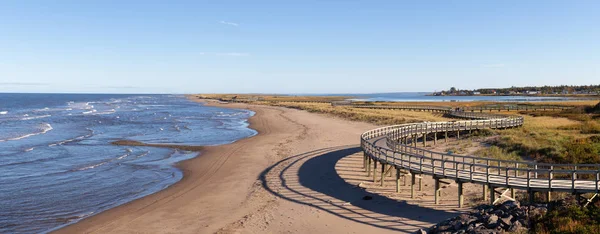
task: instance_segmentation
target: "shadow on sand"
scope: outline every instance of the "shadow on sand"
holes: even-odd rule
[[[428,208],[385,197],[350,184],[341,177],[336,170],[336,166],[342,158],[353,156],[355,163],[343,163],[342,170],[351,171],[360,178],[368,179],[362,170],[362,155],[357,153],[361,152],[360,146],[352,145],[326,148],[295,155],[278,162],[261,173],[260,178],[266,190],[283,199],[293,202],[313,207],[345,219],[385,229],[410,233],[445,219],[456,215],[456,213]],[[362,200],[366,196],[371,196],[372,200]]]

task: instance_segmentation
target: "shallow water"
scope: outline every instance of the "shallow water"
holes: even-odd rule
[[[161,143],[195,145],[213,145],[224,144],[257,134],[254,130],[248,128],[247,119],[254,114],[250,111],[208,107],[189,101],[184,96],[164,95],[88,95],[58,94],[0,94],[0,233],[34,233],[45,232],[68,224],[110,208],[161,190],[180,180],[183,173],[172,166],[176,162],[194,157],[198,153],[162,148],[119,146],[109,144],[114,140],[125,139],[141,141],[147,143]]]

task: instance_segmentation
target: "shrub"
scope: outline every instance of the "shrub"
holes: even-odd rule
[[[478,150],[474,154],[481,157],[492,158],[504,160],[521,160],[521,157],[515,152],[510,152],[505,149],[500,148],[496,146],[491,146],[491,147]]]
[[[585,121],[581,126],[581,133],[586,134],[600,134],[600,123],[599,123],[596,121]]]

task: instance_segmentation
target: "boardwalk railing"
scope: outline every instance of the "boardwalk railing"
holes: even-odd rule
[[[434,144],[441,133],[446,140],[449,133],[456,133],[455,137],[460,137],[460,132],[484,129],[502,129],[522,126],[524,122],[523,117],[517,116],[496,115],[484,114],[473,112],[457,112],[449,111],[448,115],[469,120],[446,122],[433,122],[402,124],[374,129],[361,134],[361,146],[365,154],[366,160],[373,160],[382,164],[392,166],[399,170],[406,170],[410,174],[424,174],[433,176],[436,180],[436,186],[439,179],[451,179],[460,184],[459,196],[462,196],[462,183],[466,182],[482,184],[492,189],[497,188],[520,189],[528,191],[532,200],[533,191],[563,191],[579,194],[591,192],[599,193],[600,171],[600,164],[553,164],[506,160],[468,156],[437,152],[417,147],[417,140],[421,138],[424,145],[428,139],[434,138]],[[364,167],[371,166],[366,161]],[[438,199],[436,191],[436,204]]]

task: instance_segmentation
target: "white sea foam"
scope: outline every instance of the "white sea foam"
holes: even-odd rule
[[[103,162],[96,164],[83,167],[75,169],[75,171],[81,171],[95,168],[97,167],[108,163],[108,161],[104,161],[106,162]]]
[[[30,116],[27,114],[25,114],[23,119],[22,117],[20,120],[30,120],[44,118],[51,117],[51,115],[47,115],[35,116]]]
[[[87,114],[91,114],[97,112],[97,110],[93,109],[92,109],[89,111],[82,112],[82,114],[86,115]]]
[[[69,139],[55,143],[49,145],[47,146],[54,147],[52,146],[62,145],[71,142],[84,139],[85,138],[90,137],[94,134],[89,134],[87,135],[80,136],[70,139]]]
[[[41,125],[40,129],[41,131],[35,133],[31,133],[16,137],[7,139],[0,139],[0,142],[10,141],[14,141],[19,140],[33,136],[44,134],[54,129],[52,127],[50,124],[46,123],[45,123]]]
[[[8,111],[0,111],[0,115],[4,115],[8,114]]]
[[[116,112],[116,110],[114,109],[110,109],[110,110],[99,112],[93,113],[96,115],[103,115],[112,114]]]

